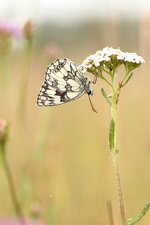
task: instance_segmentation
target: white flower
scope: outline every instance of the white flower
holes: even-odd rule
[[[125,58],[125,53],[121,52],[123,53],[118,54],[117,57],[118,60],[124,60]]]
[[[124,62],[135,63],[135,65],[136,67],[136,64],[140,64],[145,62],[143,58],[135,53],[122,52],[120,49],[115,49],[111,47],[106,47],[101,50],[99,50],[94,54],[89,56],[84,60],[80,66],[80,67],[82,70],[82,72],[86,72],[86,71],[94,66],[94,67],[98,67],[104,64],[109,61],[113,63],[115,59],[115,65],[116,65],[118,61],[118,65],[120,65],[124,63]]]
[[[130,62],[138,64],[141,63],[145,63],[144,59],[140,56],[139,56],[135,53],[127,53],[129,52],[125,53],[125,56],[124,61]]]

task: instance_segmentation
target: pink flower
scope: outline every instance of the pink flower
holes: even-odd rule
[[[22,31],[20,27],[16,24],[11,22],[1,21],[0,22],[0,33],[4,33],[12,37],[19,38],[21,38],[22,34]]]

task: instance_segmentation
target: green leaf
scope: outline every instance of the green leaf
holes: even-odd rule
[[[101,88],[101,92],[103,96],[111,108],[111,106],[112,104],[109,97],[103,88]]]
[[[115,129],[115,122],[113,118],[112,118],[110,122],[109,136],[109,144],[110,150],[113,150],[115,145],[114,143]]]
[[[131,219],[131,218],[127,220],[127,225],[134,225],[135,224],[142,219],[148,210],[149,210],[150,206],[150,201],[146,203],[143,209],[139,215],[134,219]]]

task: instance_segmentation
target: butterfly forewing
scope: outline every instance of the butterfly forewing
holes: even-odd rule
[[[45,80],[43,84],[37,99],[37,104],[40,106],[51,106],[63,104],[70,101],[74,100],[78,98],[86,92],[85,88],[86,80],[87,80],[82,73],[74,63],[67,59],[58,59],[49,66],[48,67],[45,76]]]

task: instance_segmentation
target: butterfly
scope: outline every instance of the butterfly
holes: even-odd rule
[[[89,81],[87,77],[83,74],[77,65],[70,60],[68,59],[57,59],[57,60],[51,63],[47,68],[47,70],[45,74],[45,79],[37,98],[37,104],[40,106],[55,106],[63,104],[77,99],[83,95],[84,93],[88,94],[90,102],[92,109],[96,112],[91,101],[90,96],[94,94],[91,88],[91,81]]]

